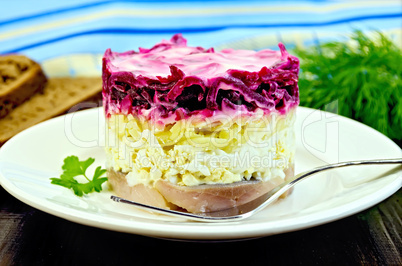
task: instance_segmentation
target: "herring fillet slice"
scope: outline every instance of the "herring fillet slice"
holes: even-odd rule
[[[192,213],[199,213],[217,211],[238,207],[249,202],[270,191],[285,181],[280,177],[273,178],[268,181],[244,181],[228,184],[220,184],[189,186],[184,186],[176,185],[164,180],[158,180],[155,184],[154,188],[140,184],[130,187],[127,183],[124,173],[108,170],[109,182],[116,193],[123,198],[145,204],[167,209],[173,209],[182,208]],[[287,180],[293,177],[293,168],[288,168],[285,180]]]

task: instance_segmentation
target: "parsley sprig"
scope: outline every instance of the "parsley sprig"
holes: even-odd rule
[[[402,59],[402,50],[379,31],[370,37],[357,29],[346,42],[337,41],[325,43],[305,49],[298,48],[293,51],[300,58],[301,66],[299,81],[301,105],[324,110],[327,105],[336,101],[338,114],[349,117],[362,122],[376,129],[402,145],[402,69],[401,65]]]
[[[94,191],[99,192],[102,190],[102,184],[108,179],[105,177],[101,177],[106,173],[106,169],[101,169],[101,166],[98,166],[95,170],[92,180],[86,175],[86,171],[89,166],[94,163],[95,159],[93,158],[89,158],[84,161],[79,161],[78,156],[69,156],[64,159],[64,163],[62,167],[63,171],[60,178],[50,178],[52,184],[59,185],[73,190],[76,195],[81,197],[84,194],[90,193]],[[83,176],[89,182],[85,183],[80,183],[74,178],[79,176]]]

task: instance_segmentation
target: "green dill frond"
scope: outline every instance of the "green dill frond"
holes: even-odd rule
[[[301,67],[299,81],[301,105],[324,110],[326,105],[334,101],[338,101],[338,114],[349,117],[362,122],[374,128],[401,144],[402,138],[402,51],[390,40],[380,32],[375,32],[373,38],[356,29],[347,42],[331,42],[303,49],[297,48],[293,51],[300,59]]]

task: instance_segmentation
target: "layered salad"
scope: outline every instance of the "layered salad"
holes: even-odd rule
[[[109,49],[105,52],[103,59],[103,100],[107,126],[107,142],[106,151],[109,183],[117,195],[139,202],[165,208],[179,208],[195,213],[217,211],[242,205],[266,193],[293,176],[295,146],[294,125],[296,107],[299,103],[298,86],[299,60],[287,52],[283,44],[279,44],[279,51],[267,50],[258,51],[225,49],[215,53],[214,48],[190,47],[181,35],[177,34],[168,41],[164,40],[149,49],[141,48],[137,51],[113,52]]]

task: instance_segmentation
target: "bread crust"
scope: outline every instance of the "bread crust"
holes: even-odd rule
[[[32,60],[22,55],[8,55],[6,56],[0,56],[0,118],[4,117],[12,111],[15,108],[36,94],[42,92],[46,84],[47,79],[40,65]]]

